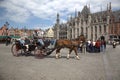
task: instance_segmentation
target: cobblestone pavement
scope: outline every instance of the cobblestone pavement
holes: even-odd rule
[[[120,63],[119,65],[120,59],[120,46],[118,46],[114,49],[110,46],[108,45],[105,53],[89,53],[83,54],[85,53],[79,53],[80,59],[81,60],[77,60],[73,57],[75,57],[74,51],[70,56],[70,59],[66,59],[66,56],[68,52],[68,49],[65,49],[61,50],[62,56],[60,59],[55,59],[55,52],[52,53],[52,54],[45,58],[41,59],[37,59],[33,56],[27,56],[14,57],[10,51],[12,45],[6,46],[4,44],[0,44],[0,80],[120,80]]]

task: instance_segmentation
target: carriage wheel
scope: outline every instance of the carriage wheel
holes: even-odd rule
[[[19,50],[18,47],[15,45],[17,44],[13,44],[11,48],[11,51],[14,57],[15,55],[16,57],[19,56],[19,55],[21,52],[20,48]]]
[[[43,52],[41,51],[43,50],[38,49],[37,48],[34,52],[35,57],[38,58],[43,58],[44,56]]]

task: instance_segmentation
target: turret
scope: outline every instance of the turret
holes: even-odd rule
[[[58,25],[60,23],[59,14],[60,13],[57,13],[57,17],[56,22]]]
[[[111,9],[111,1],[108,5],[107,3],[107,11],[109,14],[112,10]]]
[[[78,17],[82,16],[81,15],[80,10],[78,13]]]
[[[60,22],[59,13],[57,13],[56,26],[56,30],[57,28],[56,33],[56,39],[59,39],[59,30]]]
[[[111,1],[109,4],[109,11],[111,11]]]

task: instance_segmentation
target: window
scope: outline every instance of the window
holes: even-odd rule
[[[91,27],[91,39],[93,39],[93,27]]]
[[[81,34],[83,34],[83,27],[81,27]]]
[[[95,25],[95,41],[97,38],[97,27]]]
[[[100,34],[102,30],[101,31],[101,26],[99,26]]]
[[[88,28],[86,26],[86,39],[88,36]]]
[[[106,25],[104,25],[104,33],[106,33]]]

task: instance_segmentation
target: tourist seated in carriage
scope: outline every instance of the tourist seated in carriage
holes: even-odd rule
[[[44,44],[43,39],[38,39],[38,42],[39,46],[44,46]]]
[[[28,51],[29,47],[30,43],[31,44],[30,40],[26,37],[21,37],[19,41],[20,41],[20,45],[24,47],[25,46],[26,47],[26,51]]]
[[[20,41],[20,45],[23,46],[25,45],[25,39],[26,38],[22,37],[19,39],[17,40]]]
[[[26,37],[21,37],[19,40],[22,45],[26,45],[31,44],[30,40]]]
[[[44,39],[42,38],[37,38],[39,39],[35,39],[34,41],[38,49],[42,50],[46,48],[46,43]]]
[[[26,37],[25,38],[25,45],[27,45],[31,44],[30,40]]]
[[[38,44],[40,47],[41,48],[46,49],[44,48],[49,48],[50,49],[54,48],[56,41],[56,39],[50,39],[52,40],[48,39],[38,39]]]
[[[51,49],[55,47],[56,41],[56,39],[52,39],[51,38],[50,43],[48,47],[49,48]]]

